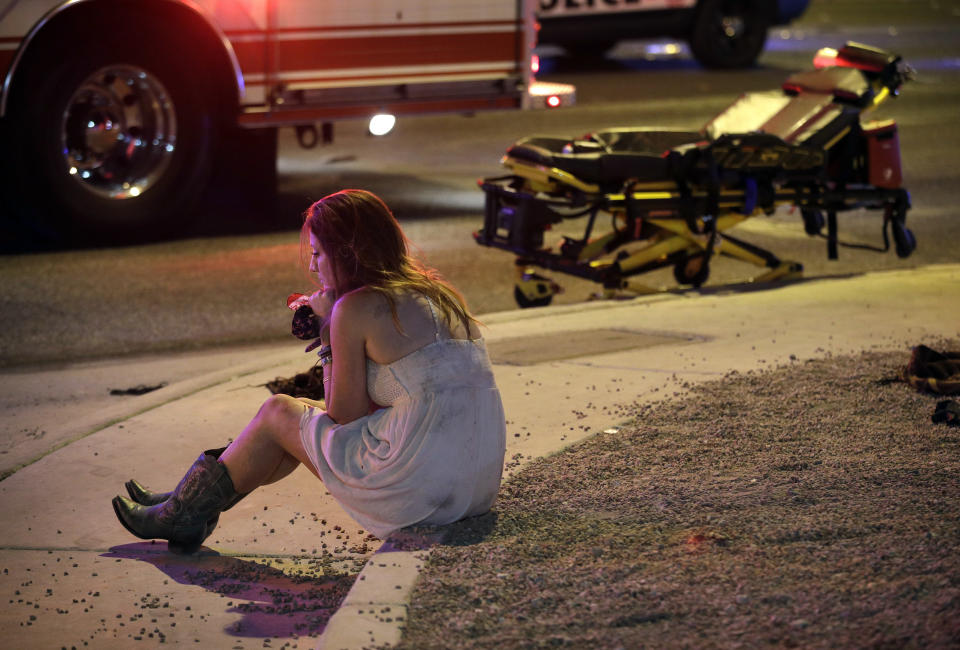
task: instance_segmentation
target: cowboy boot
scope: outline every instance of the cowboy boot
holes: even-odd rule
[[[160,504],[167,500],[174,493],[170,492],[152,492],[141,484],[135,479],[131,479],[124,484],[128,493],[134,502],[142,505],[149,506]],[[203,453],[208,456],[218,459],[227,448],[222,446],[221,448],[205,450]],[[218,523],[219,512],[208,521],[209,532],[211,533]],[[247,494],[238,494],[235,499],[226,506],[223,511],[228,510],[245,497]]]
[[[147,507],[120,496],[115,497],[112,502],[116,515],[123,526],[133,534],[143,539],[166,539],[171,551],[181,553],[194,553],[213,531],[219,513],[238,496],[226,467],[210,455],[201,454],[188,471],[167,500],[162,503]]]
[[[131,479],[124,484],[131,499],[136,503],[147,506],[163,503],[174,493],[170,492],[152,492],[134,479]],[[205,450],[203,454],[218,459],[227,448],[222,446],[221,448]],[[235,500],[228,504],[223,510],[228,510],[241,500],[247,494],[238,494]],[[216,523],[214,520],[214,527]]]

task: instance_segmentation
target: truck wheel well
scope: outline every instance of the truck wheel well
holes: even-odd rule
[[[236,121],[238,95],[228,43],[225,48],[217,28],[187,6],[171,0],[78,0],[39,23],[18,55],[3,122],[3,135],[22,155],[1,160],[4,191],[9,190],[17,221],[48,243],[127,242],[145,236],[167,236],[192,220],[208,186],[221,144]]]
[[[43,65],[50,57],[63,52],[71,40],[70,34],[80,29],[122,29],[126,25],[141,25],[147,23],[157,27],[157,32],[151,36],[158,48],[164,47],[164,34],[175,29],[180,33],[189,32],[195,48],[193,52],[175,51],[170,56],[184,57],[189,56],[210,64],[215,92],[222,115],[236,115],[239,106],[240,90],[232,55],[215,28],[199,14],[185,4],[168,0],[103,0],[96,2],[76,2],[50,17],[31,38],[22,55],[16,60],[5,104],[9,112],[9,102],[15,101],[24,76],[23,71],[35,65]]]

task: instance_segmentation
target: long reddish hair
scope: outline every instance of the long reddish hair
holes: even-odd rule
[[[394,321],[400,327],[396,306],[396,295],[408,291],[416,291],[425,295],[439,307],[448,325],[456,318],[469,330],[469,323],[475,320],[469,311],[462,295],[442,278],[437,271],[424,265],[409,253],[409,242],[396,219],[383,201],[370,191],[347,189],[329,195],[313,203],[304,213],[304,223],[301,233],[301,249],[309,248],[309,233],[313,233],[331,262],[337,293],[342,294],[363,286],[384,296],[389,303]]]

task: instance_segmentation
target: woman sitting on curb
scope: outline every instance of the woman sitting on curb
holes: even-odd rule
[[[310,297],[310,306],[326,324],[319,353],[323,370],[326,411],[320,402],[278,394],[268,398],[252,421],[227,448],[204,451],[171,493],[153,494],[132,481],[127,484],[132,499],[116,496],[112,505],[121,523],[137,537],[167,539],[172,551],[194,553],[215,528],[220,513],[257,487],[282,479],[303,462],[318,477],[343,508],[367,530],[381,538],[402,527],[417,524],[441,525],[488,511],[497,497],[505,452],[505,422],[500,396],[477,324],[457,291],[409,255],[407,238],[385,204],[373,194],[360,190],[345,190],[320,199],[307,210],[301,238],[311,250],[309,270],[316,275],[322,288]]]

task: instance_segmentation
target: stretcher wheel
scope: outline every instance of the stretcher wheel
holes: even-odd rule
[[[916,248],[916,240],[914,235],[910,229],[905,227],[902,223],[894,223],[893,230],[893,234],[895,242],[896,253],[899,258],[906,258],[910,256]]]
[[[519,307],[524,308],[539,307],[548,306],[552,301],[554,294],[550,293],[542,297],[531,298],[527,297],[520,287],[515,287],[514,292],[515,300]]]
[[[706,254],[700,253],[685,257],[674,266],[674,276],[679,285],[691,285],[698,289],[709,277],[709,261]]]
[[[801,212],[804,223],[805,231],[807,235],[814,236],[820,234],[825,226],[826,222],[822,212],[820,210],[806,209],[802,209]]]
[[[515,300],[521,308],[542,307],[550,304],[554,295],[563,291],[561,287],[550,279],[535,272],[534,267],[526,267],[519,265],[520,274],[515,285],[514,294]]]

